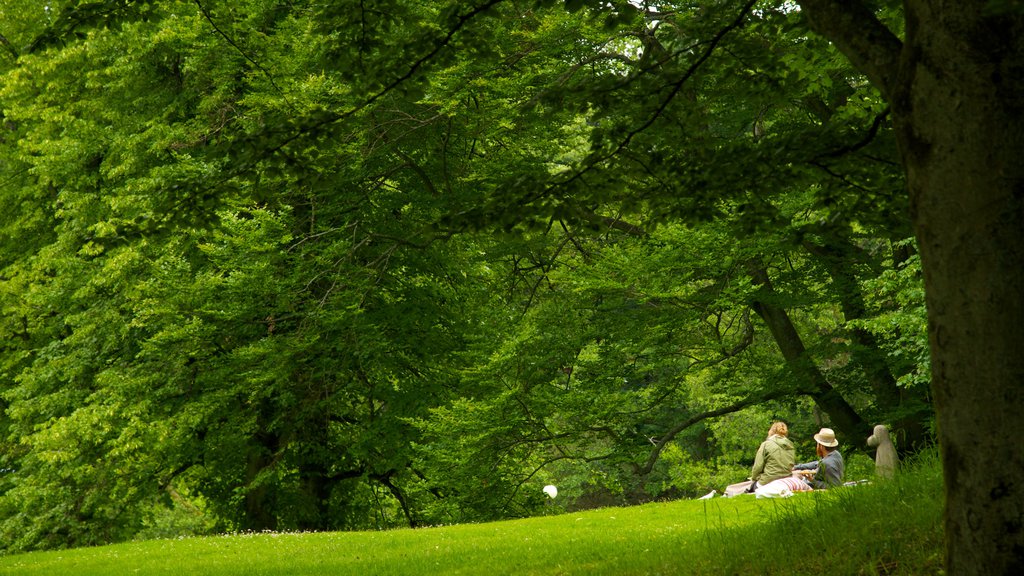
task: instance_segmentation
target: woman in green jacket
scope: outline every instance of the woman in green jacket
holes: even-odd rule
[[[791,476],[795,460],[795,447],[788,438],[788,426],[783,422],[775,422],[770,427],[768,437],[760,446],[756,454],[751,473],[751,491],[759,486],[780,478]]]

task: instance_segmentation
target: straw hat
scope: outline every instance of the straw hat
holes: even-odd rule
[[[826,447],[835,447],[839,444],[832,429],[828,428],[822,428],[818,433],[814,435],[814,439],[820,444]]]

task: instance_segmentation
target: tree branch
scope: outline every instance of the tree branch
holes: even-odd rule
[[[798,0],[810,28],[830,41],[882,92],[886,99],[890,99],[894,89],[903,44],[901,40],[879,20],[863,1],[839,0]]]
[[[220,36],[242,56],[265,75],[274,89],[283,95],[287,103],[292,106],[287,96],[284,92],[277,84],[272,73],[252,57],[230,36],[218,26],[210,13],[200,0],[194,0],[201,13],[205,19],[219,36]]]
[[[96,1],[69,2],[52,21],[52,24],[36,37],[24,51],[29,54],[36,53],[54,44],[60,43],[73,36],[76,31],[89,26],[109,25],[117,21],[120,14],[127,14],[134,4],[148,4],[153,0],[94,0]]]
[[[763,395],[745,398],[727,406],[697,414],[677,424],[670,429],[654,444],[654,448],[645,463],[641,466],[636,467],[636,474],[642,476],[650,473],[664,448],[680,433],[690,427],[704,420],[736,412],[751,406],[797,393],[790,390],[778,390]]]
[[[362,110],[367,108],[393,91],[399,86],[413,78],[426,64],[432,60],[445,48],[450,45],[456,34],[478,15],[490,9],[504,0],[489,0],[481,4],[474,6],[465,12],[457,15],[454,23],[444,36],[436,42],[429,52],[412,62],[404,72],[366,99],[347,110],[342,112],[331,112],[319,117],[313,117],[310,123],[302,126],[290,136],[266,151],[267,157],[286,147],[305,134],[321,129],[325,126],[353,116]]]
[[[18,51],[4,35],[0,32],[0,44],[3,44],[4,46],[16,61],[18,59],[19,55]]]
[[[884,121],[888,119],[890,111],[888,106],[874,118],[874,119],[866,134],[857,142],[851,145],[844,146],[837,149],[822,153],[815,156],[814,161],[824,158],[834,158],[843,156],[857,151],[863,148],[872,142],[877,135]]]
[[[663,114],[688,81],[714,53],[727,35],[742,25],[758,0],[747,0],[733,19],[722,28],[710,39],[691,46],[691,50],[702,44],[704,49],[683,73],[671,86],[667,95],[643,123],[629,131],[610,151],[595,153],[587,160],[582,168],[571,172],[568,178],[550,183],[537,192],[523,199],[520,203],[527,204],[552,193],[554,189],[568,186],[577,181],[582,181],[585,175],[604,162],[613,158],[627,150],[633,139],[651,127]]]

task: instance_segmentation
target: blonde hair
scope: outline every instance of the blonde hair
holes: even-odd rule
[[[774,435],[778,435],[784,437],[788,436],[788,428],[785,422],[778,421],[780,422],[774,422],[769,429],[768,434],[768,438]]]

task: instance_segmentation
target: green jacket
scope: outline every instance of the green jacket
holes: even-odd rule
[[[751,479],[755,482],[759,481],[762,485],[779,478],[790,476],[795,462],[795,447],[787,438],[774,434],[762,443],[757,452],[751,474]]]

